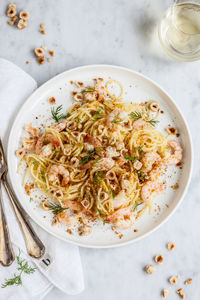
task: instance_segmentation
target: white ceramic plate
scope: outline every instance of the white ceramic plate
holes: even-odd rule
[[[47,82],[32,94],[21,108],[15,120],[10,134],[8,146],[8,159],[9,173],[13,187],[22,205],[33,220],[48,232],[63,240],[82,246],[89,247],[112,247],[130,243],[139,239],[152,232],[168,219],[180,203],[185,193],[189,183],[192,166],[192,151],[190,135],[185,121],[180,111],[168,94],[155,83],[146,77],[133,71],[121,67],[105,65],[93,65],[73,69],[65,72],[55,77]],[[60,224],[53,227],[51,226],[52,218],[52,214],[41,209],[38,201],[30,201],[30,196],[27,196],[22,186],[23,174],[17,174],[17,167],[19,162],[15,155],[15,151],[20,146],[22,138],[24,134],[24,126],[31,122],[38,127],[43,120],[47,119],[51,116],[50,111],[51,107],[48,101],[48,97],[53,96],[57,99],[56,106],[62,104],[64,109],[67,109],[72,103],[71,91],[74,90],[74,86],[70,84],[71,80],[75,81],[78,80],[83,81],[89,85],[95,77],[102,77],[108,80],[111,78],[121,81],[124,86],[125,92],[124,101],[128,102],[132,101],[139,102],[147,101],[151,99],[157,100],[160,104],[161,108],[165,112],[161,116],[158,128],[163,131],[169,124],[174,125],[178,130],[180,134],[180,140],[184,149],[184,162],[182,170],[171,167],[166,175],[167,183],[167,188],[163,195],[156,198],[152,214],[147,211],[143,217],[139,219],[133,228],[129,230],[123,231],[123,238],[121,239],[110,229],[110,225],[104,225],[100,224],[94,225],[92,234],[86,237],[81,237],[75,232],[72,236],[66,232],[66,227]],[[179,189],[175,190],[171,188],[177,181],[179,185]],[[39,190],[35,194],[40,195]],[[135,227],[138,231],[134,232]],[[38,120],[35,116],[39,116]]]

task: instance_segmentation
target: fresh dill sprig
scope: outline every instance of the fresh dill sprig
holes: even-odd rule
[[[156,124],[160,122],[157,120],[152,119],[146,122],[150,123],[152,126],[156,127],[154,126],[158,125]]]
[[[134,204],[133,209],[133,211],[137,210],[138,206],[139,206],[143,203],[138,203],[137,200]]]
[[[113,124],[117,124],[122,122],[122,119],[119,118],[118,120],[119,114],[119,112],[111,122]]]
[[[33,198],[31,196],[30,199],[29,199],[31,203],[33,200]]]
[[[96,153],[95,149],[94,151],[87,151],[90,153],[88,155],[81,158],[80,163],[81,165],[87,163],[88,162],[92,159],[91,156],[95,153]]]
[[[19,274],[14,274],[12,278],[8,279],[5,279],[5,282],[0,286],[3,288],[8,287],[6,286],[18,285],[16,286],[22,285],[22,277],[21,279],[22,273],[29,274],[31,274],[35,272],[36,268],[31,268],[33,267],[29,266],[28,262],[23,259],[20,258],[21,251],[19,249],[19,253],[17,257],[16,256],[18,266],[17,270],[19,271]]]
[[[134,111],[136,112],[131,112],[130,115],[130,117],[136,120],[140,119],[141,117],[142,119],[142,116],[140,112]]]
[[[135,157],[130,157],[129,155],[125,155],[125,158],[130,161],[135,162],[139,159]]]
[[[112,197],[113,200],[115,197],[115,193],[112,189],[110,192]]]
[[[95,92],[95,88],[91,87],[87,86],[89,87],[85,87],[87,88],[81,91],[82,94],[86,93],[90,93]]]
[[[102,116],[100,112],[101,112],[101,109],[98,109],[97,112],[96,110],[92,116],[92,118],[96,120],[101,118]]]
[[[49,211],[50,209],[54,215],[56,215],[62,212],[67,209],[69,209],[61,206],[62,205],[51,203],[49,203],[48,207]]]
[[[43,172],[42,170],[40,174],[43,180],[46,181],[46,178],[44,170]]]
[[[139,146],[137,149],[139,153],[144,154],[145,153],[143,149],[143,146]]]
[[[101,210],[97,208],[98,213],[101,215],[102,214]]]
[[[58,123],[61,119],[65,119],[69,117],[71,114],[69,113],[66,114],[60,113],[62,109],[62,105],[58,106],[56,109],[54,108],[51,109],[52,118]]]

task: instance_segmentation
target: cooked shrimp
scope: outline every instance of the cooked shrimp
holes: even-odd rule
[[[113,200],[113,207],[116,209],[123,205],[127,200],[124,190],[121,190],[119,194],[116,196],[115,197]],[[124,181],[123,183],[125,183]],[[129,181],[128,182],[129,184]]]
[[[102,147],[102,145],[100,141],[96,138],[95,138],[92,136],[88,134],[87,133],[84,137],[84,140],[95,147],[96,148]]]
[[[41,156],[46,157],[50,156],[52,153],[54,148],[52,144],[50,143],[42,147],[40,154]]]
[[[133,129],[136,130],[144,129],[152,127],[151,124],[150,124],[145,121],[141,119],[137,120],[133,123]]]
[[[127,112],[119,110],[120,109],[116,109],[112,111],[111,112],[107,117],[106,122],[106,124],[108,127],[113,129],[113,125],[117,125],[114,122],[116,118],[119,119],[120,122],[126,120],[128,115]]]
[[[114,166],[115,162],[112,158],[102,158],[98,163],[99,167],[103,169],[101,170],[108,170],[112,168]]]
[[[40,133],[39,129],[36,128],[32,126],[31,122],[30,124],[25,127],[25,129],[27,132],[29,134],[34,137],[39,137]]]
[[[70,209],[68,209],[62,212],[57,215],[58,221],[63,224],[71,227],[76,225],[78,222],[78,216],[73,213]]]
[[[35,149],[36,154],[40,154],[41,151],[43,146],[44,146],[44,143],[47,142],[51,143],[57,147],[60,147],[60,143],[56,137],[55,136],[51,134],[46,134],[48,135],[43,135],[39,137],[36,144]]]
[[[86,170],[90,168],[91,166],[92,168],[92,164],[93,165],[95,160],[93,160],[89,161],[89,162],[82,165],[81,168],[82,170]]]
[[[170,165],[173,165],[179,163],[182,159],[183,154],[183,150],[180,144],[175,140],[170,140],[168,143],[171,148],[173,154],[165,160],[166,163]]]
[[[144,171],[149,172],[152,168],[153,164],[154,164],[159,161],[161,160],[161,158],[159,154],[155,152],[147,152],[142,159],[142,160]]]
[[[152,195],[155,194],[159,194],[163,192],[163,184],[159,183],[155,181],[150,181],[146,182],[143,186],[141,190],[141,197],[144,202],[148,204],[149,203],[151,202]]]
[[[35,148],[36,144],[36,139],[34,138],[31,139],[30,137],[30,139],[26,138],[23,140],[23,146],[25,150],[33,150]]]
[[[108,217],[108,221],[113,222],[115,225],[116,226],[121,229],[125,229],[129,228],[133,225],[135,218],[134,219],[134,214],[130,206],[129,207],[123,208],[120,209],[113,213],[112,215]]]
[[[80,203],[75,200],[67,200],[64,205],[66,207],[70,208],[72,210],[77,211],[81,211],[83,210],[83,206],[80,204],[82,203]]]
[[[62,184],[63,186],[67,186],[68,183],[70,178],[69,175],[69,171],[64,167],[60,165],[52,165],[49,170],[48,173],[48,178],[50,182],[55,181],[59,179],[59,176],[62,176]]]
[[[98,99],[99,100],[105,100],[107,96],[107,92],[105,88],[102,84],[104,82],[101,82],[101,81],[97,79],[97,84],[96,82],[94,89],[95,87],[95,92],[97,93]]]

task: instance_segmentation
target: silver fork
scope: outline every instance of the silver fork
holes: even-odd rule
[[[6,170],[5,165],[4,166],[1,156],[0,159],[0,261],[2,265],[7,266],[11,265],[15,258],[14,252],[13,250],[8,227],[4,211],[4,207],[3,203],[1,185],[1,181],[2,177]]]
[[[2,175],[2,181],[3,183],[10,200],[19,223],[24,237],[27,249],[29,255],[35,258],[39,258],[42,257],[45,251],[45,247],[37,235],[32,227],[32,226],[29,221],[29,218],[27,214],[19,202],[15,194],[12,190],[9,184],[7,179],[7,175],[8,169],[6,160],[1,139],[0,140],[0,158],[4,167],[4,171]]]

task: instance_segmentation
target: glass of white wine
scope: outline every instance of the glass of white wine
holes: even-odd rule
[[[166,12],[165,16],[160,22],[158,31],[160,42],[164,49],[168,54],[176,59],[183,61],[192,61],[200,59],[200,1],[187,1],[181,0],[175,2]]]

